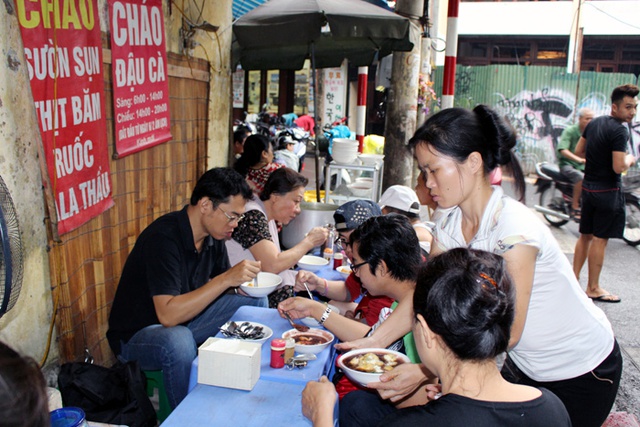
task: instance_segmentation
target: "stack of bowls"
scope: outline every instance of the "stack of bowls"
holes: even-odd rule
[[[334,161],[339,164],[347,165],[351,164],[355,161],[358,156],[358,146],[359,144],[357,140],[346,139],[340,138],[335,138],[333,141],[332,152],[332,156]]]

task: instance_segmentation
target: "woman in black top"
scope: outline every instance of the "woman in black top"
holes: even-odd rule
[[[444,426],[522,426],[535,427],[552,426],[556,427],[571,426],[569,417],[561,401],[548,390],[510,383],[504,380],[494,359],[506,350],[509,342],[511,325],[514,318],[514,290],[503,260],[500,256],[488,252],[457,247],[431,259],[420,270],[413,299],[414,319],[413,332],[419,354],[424,365],[440,379],[441,395],[437,400],[434,394],[427,404],[398,410],[387,416],[379,425],[384,427],[413,425]],[[324,378],[319,382],[310,382],[304,390],[302,400],[304,414],[313,421],[315,427],[330,426],[335,396],[332,384]],[[350,421],[340,419],[341,425],[350,425]]]

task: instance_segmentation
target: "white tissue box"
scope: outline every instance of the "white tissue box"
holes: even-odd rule
[[[260,374],[261,352],[261,344],[245,342],[241,340],[215,338],[211,337],[199,347],[198,383],[216,386],[247,390],[252,390],[259,378]]]

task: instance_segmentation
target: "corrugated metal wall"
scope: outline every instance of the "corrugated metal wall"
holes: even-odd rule
[[[579,77],[575,74],[567,74],[565,68],[509,65],[492,65],[488,66],[458,66],[456,70],[455,106],[470,108],[482,103],[491,106],[510,120],[519,135],[516,150],[520,157],[525,173],[532,173],[536,162],[545,160],[555,163],[555,147],[562,131],[568,126],[576,122],[575,114],[580,108],[588,107],[594,110],[597,115],[610,114],[610,94],[614,87],[627,83],[638,84],[638,78],[633,74],[581,72]],[[442,77],[444,69],[441,67],[435,70],[434,88],[440,97],[442,91]],[[634,123],[633,132],[634,144],[640,143],[640,123]]]

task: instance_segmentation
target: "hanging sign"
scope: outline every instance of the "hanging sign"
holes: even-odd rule
[[[47,167],[58,218],[58,233],[63,234],[80,226],[112,206],[109,160],[104,104],[104,83],[102,71],[102,47],[97,0],[80,0],[60,2],[47,0],[15,0],[16,8],[23,39],[25,54],[35,108],[43,141]]]
[[[242,68],[238,67],[232,76],[233,76],[232,82],[233,82],[232,88],[233,90],[233,108],[244,108],[244,93],[245,77],[245,73]]]
[[[113,97],[116,149],[117,158],[128,155],[167,141],[171,139],[168,84],[164,23],[161,0],[147,0],[143,2],[136,0],[110,0],[109,7],[111,34]]]
[[[324,94],[324,109],[322,117],[322,123],[329,124],[345,117],[346,77],[346,72],[343,66],[339,68],[327,68],[322,70]]]

